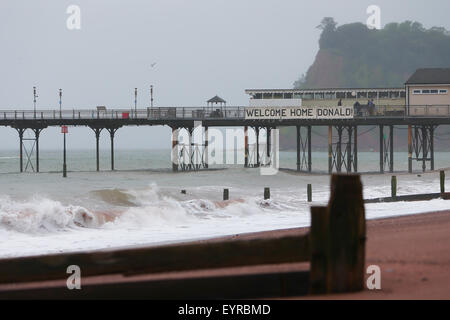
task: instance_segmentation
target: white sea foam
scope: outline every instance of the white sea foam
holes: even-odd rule
[[[71,178],[53,186],[54,176],[41,175],[34,185],[47,192],[45,196],[35,191],[33,196],[24,197],[8,195],[0,196],[0,257],[32,255],[48,253],[89,250],[125,246],[176,242],[249,232],[308,226],[310,222],[310,204],[306,202],[306,183],[313,183],[313,205],[325,205],[329,197],[329,176],[299,176],[284,174],[268,180],[251,171],[230,170],[224,174],[215,172],[186,175],[163,174],[156,176],[158,183],[148,183],[149,176],[130,173],[95,176],[91,174],[71,174]],[[366,205],[366,216],[370,219],[449,209],[450,203],[441,199],[423,202],[401,203],[379,203]],[[399,194],[439,192],[438,175],[431,174],[419,177],[410,175],[398,176]],[[363,176],[365,198],[388,196],[390,192],[390,176]],[[34,176],[20,177],[11,182],[11,190],[19,190],[20,179],[27,179],[33,183]],[[272,198],[268,201],[263,199],[262,185],[271,185]],[[223,187],[230,188],[231,201],[221,201]],[[218,177],[226,180],[223,186],[204,182],[205,177],[213,181]],[[180,193],[180,189],[188,189],[186,195]]]

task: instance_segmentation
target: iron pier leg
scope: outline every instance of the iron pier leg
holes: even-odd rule
[[[301,170],[301,166],[300,149],[300,131],[301,127],[300,126],[296,126],[296,139],[297,163],[297,170],[298,172]]]
[[[352,142],[352,133],[353,127],[349,126],[347,129],[348,134],[347,153],[347,173],[351,173],[352,171],[352,150],[351,146]]]
[[[384,173],[384,127],[385,126],[381,125],[379,127],[379,156],[380,164],[379,162],[380,168],[380,173]]]
[[[354,141],[353,162],[354,172],[357,173],[358,171],[358,155],[357,140],[358,142],[357,126],[354,126]]]
[[[96,171],[100,171],[99,153],[99,144],[100,134],[102,130],[102,128],[96,128],[94,129],[93,129],[95,134],[96,140]]]
[[[22,174],[23,170],[23,134],[25,130],[23,129],[18,129],[20,144],[20,150],[19,148],[20,158],[19,160],[20,164],[20,171]]]
[[[209,127],[205,126],[205,148],[204,152],[205,156],[204,160],[205,162],[204,166],[207,170],[208,166],[208,151],[209,141],[208,128]]]
[[[179,128],[175,127],[172,127],[172,170],[173,172],[177,172],[179,167],[178,148],[178,144]]]
[[[426,170],[426,160],[428,155],[427,136],[427,128],[424,126],[422,126],[422,155],[423,153],[422,162],[422,167],[424,173]]]
[[[342,129],[344,129],[340,126],[337,127],[338,135],[338,140],[336,152],[337,154],[337,171],[339,174],[342,170]]]
[[[256,167],[260,167],[260,163],[259,148],[259,131],[260,131],[259,127],[255,127],[256,141]]]
[[[115,133],[117,129],[118,128],[112,128],[108,130],[110,134],[111,146],[111,171],[113,171],[115,170],[114,163],[114,139]]]
[[[329,174],[332,174],[333,168],[333,156],[332,137],[332,126],[329,126],[328,129],[328,170]]]
[[[195,148],[193,141],[193,133],[195,129],[196,128],[192,127],[188,129],[189,137],[189,160],[190,158],[189,170],[195,170],[194,158]]]
[[[248,168],[249,164],[249,153],[248,136],[248,126],[245,126],[244,129],[244,145],[245,143],[244,150],[244,167],[247,168]]]
[[[39,173],[39,138],[41,129],[35,129],[34,132],[35,130],[36,152],[36,172]]]
[[[389,167],[390,173],[393,173],[394,171],[394,129],[393,125],[390,125],[390,162]]]
[[[430,164],[432,172],[434,169],[434,131],[435,129],[432,125],[430,128],[430,153],[431,162]]]
[[[412,126],[410,125],[408,125],[408,172],[411,173],[412,173],[412,155],[413,151],[412,140]]]
[[[311,135],[312,130],[311,126],[306,127],[308,128],[308,134],[308,172],[311,173],[312,171],[312,158],[311,141]]]

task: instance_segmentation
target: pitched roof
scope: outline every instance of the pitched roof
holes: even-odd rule
[[[217,95],[207,101],[209,103],[226,103],[226,101],[218,96]]]
[[[407,80],[406,84],[450,84],[450,68],[423,68],[421,69],[417,69],[413,75]]]

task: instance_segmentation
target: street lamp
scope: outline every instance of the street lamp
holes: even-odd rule
[[[34,118],[36,118],[36,100],[38,96],[37,93],[36,87],[34,85],[33,90],[33,94],[34,100],[33,98],[34,106]]]
[[[135,117],[137,117],[137,88],[135,88],[134,95],[135,93],[135,98],[134,102],[135,106]]]
[[[59,102],[60,114],[60,118],[62,118],[62,89],[59,89]]]
[[[151,108],[153,108],[153,85],[150,86],[151,101]]]

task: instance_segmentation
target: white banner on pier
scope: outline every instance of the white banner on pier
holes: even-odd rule
[[[275,119],[279,120],[290,119],[351,119],[354,115],[354,107],[308,107],[302,106],[304,107],[247,107],[245,110],[245,119],[251,120],[262,119]]]

